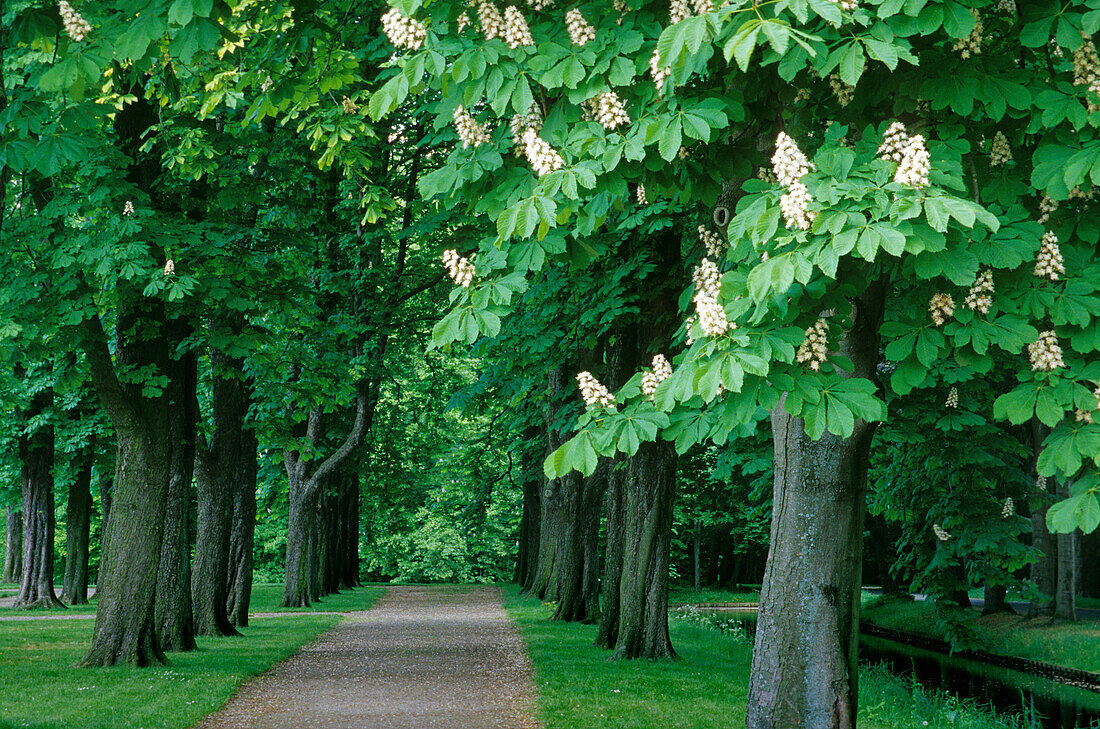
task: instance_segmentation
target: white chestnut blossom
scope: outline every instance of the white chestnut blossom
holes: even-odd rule
[[[808,230],[813,220],[816,216],[816,212],[807,209],[812,199],[807,187],[800,181],[794,181],[780,199],[780,207],[787,226],[803,230]]]
[[[502,33],[502,38],[513,50],[520,47],[534,45],[534,41],[526,20],[519,8],[513,5],[505,7],[504,16],[504,25]]]
[[[946,542],[952,539],[952,535],[945,530],[937,523],[932,525],[933,532],[938,540],[942,542]]]
[[[711,12],[715,9],[714,0],[692,0],[692,8],[695,15],[702,15]]]
[[[392,44],[400,48],[406,48],[410,50],[417,50],[424,44],[427,30],[425,24],[413,18],[406,16],[397,8],[392,8],[381,17],[383,31]]]
[[[643,373],[641,384],[641,389],[642,393],[652,400],[659,384],[672,376],[672,368],[670,364],[663,354],[656,354],[652,361],[652,371],[648,371]]]
[[[613,90],[597,95],[592,101],[596,120],[607,130],[613,130],[621,125],[630,123],[630,118],[620,97]]]
[[[518,114],[513,115],[510,122],[510,131],[515,147],[516,155],[522,157],[525,153],[526,145],[523,138],[525,133],[529,128],[537,133],[541,131],[543,123],[541,111],[536,102],[532,102],[526,114],[522,115]]]
[[[702,294],[710,298],[717,298],[720,291],[720,273],[715,263],[707,258],[703,258],[696,267],[693,273],[693,283],[695,287],[696,296]]]
[[[134,214],[135,210],[134,204],[131,200],[127,200],[124,205],[122,215],[128,217]]]
[[[942,326],[948,318],[954,315],[955,311],[955,303],[953,299],[949,294],[941,293],[936,293],[931,298],[929,302],[928,309],[932,320],[936,326]]]
[[[858,4],[857,0],[830,0],[834,4],[839,6],[842,11],[854,12],[858,8]]]
[[[455,249],[445,250],[442,255],[442,259],[450,278],[458,285],[467,288],[471,285],[474,274],[474,265],[467,258],[460,256]]]
[[[461,34],[471,23],[471,19],[468,12],[464,11],[456,18],[456,33]]]
[[[598,405],[607,408],[612,407],[616,402],[614,397],[606,387],[602,384],[588,371],[584,371],[577,374],[576,377],[581,394],[586,406],[594,406]]]
[[[826,360],[827,354],[828,324],[824,318],[818,318],[814,324],[805,330],[805,338],[798,348],[796,355],[796,362],[803,363],[813,371],[817,371]]]
[[[877,155],[882,159],[889,161],[900,162],[902,159],[902,152],[909,139],[906,129],[903,123],[899,121],[894,121],[886,130],[883,141],[878,150]]]
[[[968,59],[972,54],[976,55],[981,53],[981,46],[983,35],[983,24],[979,11],[971,7],[970,12],[974,19],[975,23],[973,28],[967,37],[957,40],[953,48],[960,53],[961,58]]]
[[[776,148],[771,159],[775,175],[779,183],[783,186],[789,186],[794,182],[798,181],[807,173],[813,169],[813,165],[801,151],[791,137],[782,131],[777,135]]]
[[[163,276],[171,276],[175,274],[175,267],[173,259],[168,259],[165,264],[163,271]]]
[[[1100,58],[1095,47],[1090,38],[1083,37],[1084,42],[1074,52],[1072,57],[1074,78],[1074,85],[1084,87],[1093,94],[1100,94]],[[1097,111],[1098,106],[1094,99],[1090,98],[1087,101],[1088,111]]]
[[[539,137],[535,129],[529,128],[523,134],[526,158],[539,176],[558,170],[564,165],[564,161],[558,152],[551,147],[547,142]]]
[[[635,196],[636,200],[636,204],[640,206],[644,206],[648,205],[648,200],[645,188],[643,184],[639,184],[636,189],[636,193]]]
[[[666,79],[671,75],[671,71],[670,67],[661,65],[658,48],[654,48],[650,61],[650,72],[659,95],[662,95],[663,86]]]
[[[839,74],[834,72],[828,78],[830,86],[840,106],[845,107],[854,99],[855,91],[855,87],[845,82]]]
[[[454,127],[464,147],[477,147],[492,140],[486,126],[476,121],[463,106],[459,105],[453,112]]]
[[[263,82],[261,82],[260,88],[262,93],[268,93],[273,86],[273,81],[270,75],[267,75]]]
[[[565,18],[568,33],[573,44],[579,46],[584,46],[587,42],[596,40],[596,30],[584,17],[579,9],[573,8],[566,12]]]
[[[477,7],[478,22],[480,26],[482,33],[487,40],[503,37],[504,25],[504,21],[499,11],[494,3],[489,0],[479,0]]]
[[[1015,505],[1012,497],[1007,497],[1002,508],[1002,518],[1007,519],[1015,515]]]
[[[66,32],[74,42],[79,42],[83,40],[91,30],[91,26],[84,18],[70,3],[65,0],[60,0],[58,7],[62,22]]]
[[[957,388],[952,387],[949,392],[945,402],[945,407],[951,409],[957,409],[959,401]]]
[[[723,307],[716,301],[720,291],[720,274],[716,265],[710,260],[704,257],[693,273],[693,282],[695,286],[695,293],[693,298],[700,325],[706,335],[711,336],[719,336],[727,332],[731,327]]]
[[[712,256],[717,257],[721,252],[723,247],[720,235],[718,233],[711,230],[705,225],[702,224],[698,226],[698,235],[706,250],[708,256]]]
[[[1065,367],[1062,350],[1056,334],[1052,329],[1040,333],[1038,339],[1028,345],[1029,358],[1034,371],[1044,371],[1048,372]]]
[[[894,175],[894,182],[917,187],[926,187],[929,183],[930,157],[922,135],[914,135],[908,140],[901,153],[902,158]]]
[[[675,24],[691,16],[692,12],[686,1],[687,0],[671,0],[670,7],[670,24]]]
[[[997,131],[991,143],[990,150],[990,162],[991,166],[998,166],[1012,160],[1012,153],[1006,136],[1001,131]]]
[[[1037,221],[1041,224],[1045,224],[1049,219],[1051,214],[1056,211],[1059,205],[1057,201],[1044,194],[1039,204],[1040,217]]]
[[[1065,274],[1064,258],[1061,252],[1058,239],[1052,231],[1048,231],[1042,237],[1041,246],[1037,256],[1033,272],[1036,277],[1043,278],[1048,278],[1052,281],[1057,281],[1061,275]]]
[[[992,294],[994,290],[992,270],[986,269],[979,274],[975,282],[969,290],[965,299],[965,305],[970,309],[986,315],[992,306]]]

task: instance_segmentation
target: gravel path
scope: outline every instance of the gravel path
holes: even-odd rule
[[[32,615],[5,616],[0,612],[0,622],[18,622],[52,620],[95,620],[96,612],[69,612],[62,610],[55,611],[45,611],[40,614]],[[272,618],[292,616],[330,615],[356,615],[362,613],[350,612],[322,611],[284,611],[282,612],[269,612],[249,613],[249,618]]]
[[[358,613],[268,672],[245,683],[222,710],[206,718],[196,729],[537,729],[534,688],[525,644],[503,610],[499,588],[393,587],[367,612]]]

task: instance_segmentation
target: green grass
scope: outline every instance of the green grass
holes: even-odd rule
[[[170,655],[170,666],[159,668],[76,669],[72,667],[85,653],[93,626],[87,621],[53,620],[0,624],[0,674],[3,678],[3,689],[0,693],[0,729],[74,727],[85,729],[185,729],[222,705],[245,677],[258,674],[336,624],[337,616],[314,615],[255,619],[241,638],[199,639],[199,651]]]
[[[367,610],[375,601],[385,593],[385,588],[371,585],[359,587],[322,598],[307,608],[285,608],[280,606],[283,590],[282,583],[261,583],[253,586],[250,604],[250,612],[343,612]]]
[[[1053,624],[1046,618],[1027,620],[1019,616],[1005,614],[982,616],[976,611],[967,611],[965,620],[988,651],[1004,655],[1017,656],[1100,673],[1100,621],[1082,621],[1076,624]],[[924,602],[880,600],[863,611],[862,619],[884,627],[922,633],[942,637],[934,606]]]
[[[505,586],[505,606],[527,642],[535,673],[541,717],[547,729],[717,729],[744,725],[752,646],[743,633],[725,634],[681,620],[670,620],[671,639],[681,659],[674,662],[608,661],[608,651],[594,647],[595,627],[549,621],[550,608],[534,599],[521,596],[514,586]],[[883,669],[871,667],[861,671],[861,729],[948,729],[1013,729],[1021,725],[1011,718],[1002,719],[967,702],[916,686]]]
[[[685,587],[671,587],[669,593],[669,603],[675,604],[721,603],[732,602],[756,602],[759,597],[759,591],[754,589],[738,591],[725,590],[716,588],[703,588],[699,590]]]

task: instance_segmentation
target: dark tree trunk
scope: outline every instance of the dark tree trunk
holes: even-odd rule
[[[98,474],[97,478],[101,509],[100,524],[100,557],[98,570],[96,576],[97,596],[99,593],[101,578],[106,566],[106,552],[104,548],[112,502],[113,484],[113,472],[101,464],[97,466]]]
[[[324,565],[324,536],[321,503],[319,499],[311,514],[309,540],[308,564],[310,587],[309,599],[312,603],[325,595],[322,578]]]
[[[630,459],[629,476],[625,481],[622,500],[623,522],[623,551],[620,590],[620,615],[613,657],[617,659],[647,658],[656,659],[675,657],[668,633],[668,579],[676,464],[676,453],[672,444],[664,441],[642,443],[636,455]]]
[[[196,632],[201,635],[222,636],[239,634],[229,620],[227,609],[231,532],[235,507],[234,498],[240,491],[239,481],[243,443],[244,423],[248,407],[248,400],[243,380],[243,362],[216,350],[211,354],[213,431],[208,445],[202,444],[196,452],[197,527],[191,589]],[[234,331],[239,331],[242,325],[235,326]]]
[[[619,453],[614,456],[608,474],[608,485],[606,495],[606,516],[604,569],[601,587],[601,612],[595,645],[614,650],[618,641],[620,614],[620,591],[622,583],[624,552],[624,494],[629,477],[630,459],[624,454]]]
[[[193,650],[196,646],[190,587],[191,582],[190,547],[190,515],[195,455],[197,365],[194,353],[187,353],[181,360],[172,361],[169,385],[170,409],[167,415],[169,424],[170,472],[165,511],[160,561],[157,577],[154,617],[159,648],[164,651],[181,652]],[[176,330],[174,338],[177,342],[183,339],[186,332]]]
[[[75,469],[70,482],[66,512],[66,557],[62,593],[62,601],[73,605],[88,603],[88,567],[92,498],[91,491],[92,455],[90,451],[86,450],[80,453],[75,460]]]
[[[1053,620],[1071,622],[1076,622],[1076,592],[1077,582],[1076,571],[1077,531],[1067,533],[1056,534],[1057,566]],[[1067,482],[1059,485],[1058,493],[1063,498],[1069,498],[1071,485]]]
[[[540,505],[539,542],[533,580],[527,593],[541,600],[554,601],[558,596],[558,569],[560,560],[563,482],[569,478],[577,478],[574,473],[560,479],[544,479],[541,486]],[[543,431],[546,437],[547,454],[551,453],[566,441],[563,434],[553,427],[560,405],[558,400],[565,385],[566,377],[564,367],[558,366],[549,371],[547,381],[548,403],[545,410]]]
[[[229,556],[229,568],[227,578],[227,614],[230,621],[237,628],[247,627],[248,623],[248,614],[253,577],[253,555],[256,515],[256,493],[258,445],[254,430],[246,429],[242,435],[241,455],[237,470],[237,489],[234,504]]]
[[[702,532],[700,524],[696,521],[693,542],[693,587],[698,592],[701,588],[701,554]]]
[[[1000,613],[1009,613],[1014,612],[1007,601],[1007,588],[1002,585],[994,585],[987,582],[984,587],[983,595],[984,599],[982,614],[986,615]]]
[[[1095,598],[1100,596],[1100,531],[1095,531],[1086,535],[1079,535],[1080,546],[1081,586],[1081,596]]]
[[[855,726],[857,706],[858,615],[861,581],[862,543],[867,470],[874,425],[857,419],[852,436],[845,439],[825,432],[816,442],[809,438],[803,421],[786,413],[783,400],[772,412],[775,469],[770,547],[761,594],[747,709],[747,729],[849,729]],[[878,330],[883,316],[883,292],[880,284],[872,284],[853,305],[854,323],[840,343],[840,352],[854,363],[853,376],[874,380],[878,354]]]
[[[1043,481],[1047,485],[1048,490],[1037,489],[1031,501],[1032,546],[1038,553],[1038,559],[1030,565],[1030,579],[1041,596],[1033,598],[1030,602],[1028,610],[1028,617],[1051,615],[1054,607],[1053,600],[1056,588],[1057,540],[1047,529],[1046,518],[1047,509],[1050,503],[1049,489],[1054,488],[1054,479]],[[1036,418],[1031,423],[1033,458],[1037,458],[1042,443],[1051,430],[1040,423]]]
[[[341,555],[340,576],[340,587],[353,588],[361,584],[359,576],[359,530],[360,478],[358,473],[353,473],[348,476],[342,504],[342,517],[341,521],[342,535],[341,539],[343,547]]]
[[[552,617],[557,620],[591,623],[598,621],[600,612],[598,552],[600,517],[600,509],[607,486],[607,474],[610,464],[609,459],[602,459],[591,476],[580,478],[575,473],[562,479],[561,519],[559,523],[561,548],[559,565],[557,607]]]
[[[6,508],[6,546],[4,568],[2,581],[8,583],[19,583],[21,579],[22,567],[22,545],[23,541],[22,520],[22,515],[20,511],[15,510],[11,507]]]
[[[539,449],[533,447],[532,441],[537,442],[541,430],[536,427],[530,427],[525,434],[525,440],[529,442],[523,457],[523,490],[522,513],[514,581],[525,591],[530,589],[533,584],[538,562],[539,532],[541,521],[541,512],[540,505],[542,484],[544,480],[539,455]]]
[[[22,485],[23,547],[20,589],[14,605],[19,608],[64,607],[56,596],[53,582],[55,526],[54,477],[53,472],[55,444],[53,423],[48,421],[31,434],[19,438],[19,453],[22,461],[21,474]],[[26,414],[28,421],[34,418],[48,417],[53,401],[53,390],[48,388],[35,393]]]

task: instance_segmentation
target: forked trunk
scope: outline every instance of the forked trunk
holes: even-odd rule
[[[31,434],[21,436],[19,442],[22,484],[23,548],[20,589],[15,601],[15,608],[43,608],[64,607],[55,594],[53,579],[55,524],[53,468],[55,443],[53,423],[45,423]],[[52,406],[53,396],[52,389],[44,389],[34,395],[27,414],[30,418],[46,415]]]
[[[774,451],[774,482],[770,548],[761,594],[747,709],[747,729],[851,729],[856,723],[857,700],[858,614],[861,580],[863,525],[868,457],[875,426],[857,419],[852,436],[844,438],[826,432],[816,441],[809,438],[803,421],[786,413],[782,400],[772,412]],[[840,353],[851,358],[855,376],[873,380],[878,359],[878,328],[882,320],[883,304],[881,286],[871,285],[854,306],[855,321],[840,343]]]
[[[90,451],[84,450],[74,459],[75,469],[70,482],[66,512],[66,555],[62,594],[62,601],[72,605],[88,603],[88,569],[89,543],[92,503],[91,487],[92,457]]]
[[[673,445],[666,441],[642,443],[637,453],[630,459],[629,476],[625,481],[622,501],[623,523],[623,551],[619,595],[620,614],[613,657],[617,659],[659,659],[675,657],[668,631],[668,579],[675,484],[676,454]]]
[[[284,592],[282,603],[283,607],[309,607],[311,602],[309,567],[309,545],[314,509],[311,504],[304,504],[296,494],[292,484],[289,505]]]

